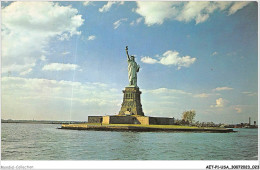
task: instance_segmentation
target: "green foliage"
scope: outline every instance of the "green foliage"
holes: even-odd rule
[[[182,119],[183,121],[189,123],[187,124],[192,124],[192,123],[195,119],[196,114],[195,110],[192,110],[188,111],[184,111],[182,114]]]

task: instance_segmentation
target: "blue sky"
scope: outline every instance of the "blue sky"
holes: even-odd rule
[[[144,112],[146,116],[159,116],[181,118],[182,111],[194,109],[197,113],[196,120],[208,122],[239,123],[248,121],[248,116],[257,121],[258,115],[257,99],[258,75],[258,33],[257,3],[248,1],[232,2],[145,2],[138,1],[126,2],[110,2],[83,2],[2,2],[1,10],[2,16],[2,82],[2,98],[1,117],[6,119],[73,120],[87,120],[88,115],[109,115],[118,114],[122,100],[122,91],[128,84],[125,46],[129,46],[129,55],[135,55],[137,63],[142,67],[138,75],[138,85],[143,93],[141,97]]]

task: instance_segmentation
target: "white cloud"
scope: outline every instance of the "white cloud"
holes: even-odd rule
[[[212,94],[202,93],[200,94],[193,95],[195,96],[193,97],[200,98],[207,98]]]
[[[249,96],[254,96],[258,94],[255,92],[243,92],[241,93],[245,94]]]
[[[66,51],[61,54],[64,55],[70,54],[70,52]]]
[[[135,25],[135,21],[133,21],[129,24],[132,26]]]
[[[246,6],[251,2],[249,1],[250,2],[246,1],[240,1],[242,2],[237,2],[232,5],[229,10],[229,15],[233,14],[239,10]]]
[[[113,23],[114,27],[114,29],[116,29],[121,25],[123,21],[127,21],[127,18],[123,18],[119,20],[118,20]]]
[[[40,60],[42,61],[46,61],[46,56],[42,55],[41,54]]]
[[[144,17],[146,25],[150,26],[154,24],[161,24],[166,20],[175,20],[183,22],[188,22],[195,21],[197,25],[198,24],[204,22],[209,19],[210,15],[215,11],[224,11],[228,10],[230,16],[230,14],[234,14],[237,10],[241,9],[250,3],[251,2],[211,2],[207,1],[199,2],[194,1],[188,2],[153,2],[137,1],[137,9],[134,11],[143,17]]]
[[[178,117],[178,114],[183,112],[183,111],[187,109],[192,108],[192,106],[194,98],[192,97],[192,93],[183,90],[170,88],[158,88],[154,89],[142,89],[142,103],[144,111],[146,116],[156,116],[160,115],[163,116]]]
[[[180,94],[191,95],[191,93],[183,91],[183,90],[174,89],[162,88],[157,88],[159,89],[147,90],[143,90],[144,93],[157,94],[161,95],[166,94]]]
[[[208,14],[204,14],[204,15],[199,14],[196,18],[195,22],[196,20],[196,24],[201,23],[205,21],[209,18],[209,15]]]
[[[2,118],[25,119],[29,119],[36,118],[34,119],[71,120],[87,120],[87,115],[104,115],[104,113],[113,114],[119,112],[120,106],[116,106],[122,102],[122,91],[113,89],[111,92],[112,86],[97,82],[95,83],[84,82],[86,83],[60,80],[62,81],[44,79],[12,77],[2,77]]]
[[[233,88],[227,87],[218,87],[212,90],[215,91],[220,91],[233,90]]]
[[[201,93],[199,94],[194,94],[193,97],[198,98],[207,98],[211,96],[218,96],[221,94],[217,93]]]
[[[64,71],[71,70],[75,70],[79,68],[79,66],[75,64],[71,64],[55,63],[50,63],[52,64],[48,64],[43,67],[42,70],[47,71]]]
[[[61,35],[57,38],[61,41],[68,40],[70,39],[70,38],[69,34],[65,33]]]
[[[88,40],[95,40],[96,38],[97,37],[93,35],[89,35],[91,36],[88,36]]]
[[[179,56],[179,52],[175,51],[172,51],[170,50],[166,52],[161,56],[163,57],[156,57],[160,59],[159,60],[151,58],[152,57],[143,57],[142,56],[141,61],[145,63],[152,64],[159,63],[165,65],[173,65],[178,67],[178,70],[182,68],[180,67],[188,67],[196,61],[196,58],[192,58],[189,56],[182,56],[184,57]]]
[[[87,6],[91,4],[91,2],[89,1],[84,1],[83,4],[85,6]]]
[[[29,74],[32,70],[30,67],[29,69],[20,73],[20,75],[25,75]]]
[[[130,23],[131,26],[138,25],[143,19],[144,18],[140,17]]]
[[[210,3],[211,2],[205,2],[207,1],[201,2],[197,2],[193,1],[185,4],[183,8],[180,12],[176,18],[178,21],[191,22],[189,21],[195,20],[196,22],[196,24],[202,22],[206,21],[210,15],[207,13],[203,11],[206,10]]]
[[[211,107],[218,107],[216,108],[224,107],[228,102],[228,101],[222,98],[218,98],[220,99],[216,99],[216,105],[211,105]]]
[[[1,65],[3,66],[2,71],[3,73],[8,72],[8,73],[12,73],[12,71],[15,71],[20,73],[28,70],[31,68],[33,68],[35,65],[35,63],[20,65],[18,65],[14,63],[15,64],[11,64],[9,65],[4,67],[3,64]],[[3,69],[5,68],[6,70]]]
[[[106,4],[101,8],[99,8],[99,12],[108,12],[112,6],[113,5],[118,4],[119,5],[123,5],[124,3],[124,1],[119,2],[121,1],[108,1],[107,4]]]
[[[178,68],[184,67],[188,67],[196,61],[196,58],[191,58],[190,56],[186,56],[180,57],[178,52],[176,51],[172,51],[170,50],[164,53],[162,58],[160,59],[160,63],[164,65],[174,65],[178,66]]]
[[[211,56],[217,55],[218,53],[216,51],[212,53]]]
[[[143,63],[152,64],[158,63],[158,61],[157,60],[150,57],[142,57],[141,60]]]
[[[141,17],[136,19],[136,23],[138,24],[144,19]]]
[[[178,2],[153,2],[137,1],[137,9],[135,10],[136,12],[137,13],[144,17],[145,21],[145,25],[146,23],[149,27],[150,26],[154,24],[161,24],[163,23],[165,19],[169,19],[173,17],[177,14],[177,9],[173,6],[179,4]]]
[[[233,51],[235,52],[229,52],[225,55],[228,56],[233,56],[237,55],[237,52]]]
[[[82,33],[77,30],[83,23],[82,15],[78,15],[78,10],[69,6],[61,6],[57,3],[49,2],[14,2],[2,9],[2,72],[15,71],[20,71],[22,72],[27,70],[35,65],[37,60],[40,60],[48,48],[48,44],[50,39],[59,37],[60,38],[69,38],[74,35]]]
[[[237,113],[241,113],[242,112],[242,108],[238,107],[233,108],[235,109]]]
[[[226,1],[217,1],[219,2],[215,1],[215,5],[214,5],[210,8],[209,9],[210,13],[211,12],[214,10],[215,10],[216,7],[219,8],[220,11],[222,11],[227,9],[233,4],[237,2],[233,2],[229,1],[230,2]]]

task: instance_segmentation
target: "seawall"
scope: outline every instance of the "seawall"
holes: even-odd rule
[[[221,128],[209,127],[198,127],[188,126],[168,125],[145,125],[125,124],[94,124],[86,123],[84,124],[68,124],[70,125],[63,124],[60,129],[80,130],[87,130],[106,131],[127,131],[146,132],[198,132],[217,133],[224,133],[237,132],[232,130],[234,129]]]

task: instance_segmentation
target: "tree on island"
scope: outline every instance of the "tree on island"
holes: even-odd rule
[[[189,124],[193,124],[192,123],[195,119],[196,114],[195,110],[191,110],[189,111],[184,111],[182,114],[182,120],[189,123]]]

